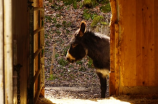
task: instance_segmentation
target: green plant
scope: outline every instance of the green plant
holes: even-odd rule
[[[49,46],[49,41],[47,41],[45,42],[46,46]]]
[[[60,73],[61,76],[64,76],[64,73]]]
[[[66,21],[63,21],[62,24],[65,28],[66,26]]]
[[[57,24],[56,23],[56,27],[59,28],[63,25]]]
[[[80,2],[82,0],[77,0],[75,1]]]
[[[63,1],[65,5],[69,5],[73,3],[73,0],[63,0]]]
[[[54,74],[51,74],[48,79],[49,80],[53,80],[58,78],[52,75]]]
[[[55,54],[55,58],[58,58],[59,56],[59,54]]]
[[[83,5],[90,7],[92,7],[92,4],[93,6],[92,0],[84,0],[83,3]]]
[[[83,3],[81,2],[80,1],[79,8],[82,8],[83,7]]]
[[[93,7],[99,4],[97,1],[98,0],[85,0],[83,1],[83,5],[84,5],[89,8]]]
[[[97,14],[93,13],[91,17],[93,21],[94,18],[95,16],[96,18]]]
[[[97,0],[98,2],[103,4],[108,3],[109,3],[109,0]]]
[[[69,27],[73,24],[71,22],[67,22],[67,26]]]
[[[88,67],[91,68],[93,67],[93,61],[89,56],[88,59],[89,60],[88,63]]]
[[[63,0],[64,4],[67,5],[75,4],[76,1],[76,3],[82,0]]]
[[[69,68],[72,68],[73,66],[74,65],[69,65],[68,69]]]
[[[111,7],[109,2],[108,4],[107,4],[104,6],[100,7],[100,10],[105,13],[107,13],[111,11]]]
[[[104,18],[103,16],[95,16],[91,24],[91,27],[95,27],[97,24],[97,23],[101,22]]]
[[[58,34],[62,33],[58,30],[56,30],[56,33]]]
[[[64,27],[70,27],[72,23],[70,22],[63,21],[62,24]]]
[[[45,34],[44,37],[47,38],[48,38],[48,34]]]
[[[62,58],[58,60],[58,63],[63,66],[65,66],[69,63],[64,59]]]
[[[53,23],[56,23],[57,22],[56,18],[51,19],[53,20]]]
[[[107,25],[107,22],[101,22],[102,25]]]
[[[75,62],[80,65],[82,65],[82,62],[80,61]]]
[[[77,9],[77,2],[78,1],[74,0],[73,5],[74,9]]]
[[[66,33],[69,34],[70,32],[70,31],[66,29]]]
[[[70,5],[68,5],[67,8],[68,11],[70,9]]]
[[[87,20],[89,20],[91,18],[91,14],[89,13],[88,9],[84,9],[83,14],[83,18]]]
[[[61,17],[61,14],[56,14],[56,17]]]
[[[66,46],[63,51],[63,55],[66,55],[67,54],[67,50],[71,47],[70,46]]]
[[[49,3],[52,3],[52,0],[49,0]]]
[[[82,66],[79,68],[79,71],[83,71],[82,72],[86,71],[86,68]]]
[[[49,16],[45,16],[45,19],[49,21],[51,21],[53,19]]]
[[[72,74],[68,75],[72,78],[70,79],[74,79],[76,77]]]
[[[56,10],[60,10],[64,7],[60,6],[56,6],[55,8]]]

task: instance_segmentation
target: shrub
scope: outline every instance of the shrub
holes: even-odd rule
[[[100,22],[105,18],[102,16],[95,16],[91,24],[91,26],[92,28],[96,26],[99,22]]]
[[[104,6],[100,7],[100,10],[105,13],[107,13],[111,11],[110,3],[109,3]]]
[[[91,18],[91,14],[89,13],[88,9],[85,9],[83,12],[83,18],[87,20],[89,20]]]

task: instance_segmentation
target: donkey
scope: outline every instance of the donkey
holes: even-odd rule
[[[101,96],[101,98],[105,98],[107,87],[107,76],[109,76],[110,66],[110,38],[107,36],[102,34],[96,33],[90,31],[86,31],[86,24],[83,20],[80,25],[80,27],[75,33],[71,39],[70,44],[70,49],[68,49],[66,57],[67,60],[72,63],[83,58],[83,57],[87,55],[93,60],[93,64],[96,69],[96,72],[100,80]]]

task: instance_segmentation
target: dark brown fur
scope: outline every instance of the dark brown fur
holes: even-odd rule
[[[67,59],[69,62],[73,62],[81,59],[86,55],[88,55],[93,61],[93,63],[96,69],[97,74],[100,80],[101,86],[101,97],[104,98],[105,96],[106,91],[107,87],[107,83],[106,76],[104,76],[104,71],[108,70],[109,72],[110,68],[110,40],[107,36],[96,33],[95,33],[88,31],[86,32],[85,30],[86,26],[85,22],[81,22],[81,26],[79,30],[75,33],[71,40],[71,45],[69,50],[68,51]],[[71,57],[68,56],[71,55]],[[98,71],[101,70],[103,71]]]

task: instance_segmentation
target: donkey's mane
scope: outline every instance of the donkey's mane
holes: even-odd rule
[[[85,35],[89,35],[87,36],[91,37],[95,36],[93,37],[103,39],[108,39],[109,41],[110,37],[108,36],[97,32],[87,31],[86,30]]]
[[[100,37],[101,38],[110,39],[110,37],[106,35],[96,32],[95,31],[94,35]]]
[[[104,45],[105,42],[109,42],[110,41],[110,37],[109,37],[106,35],[95,32],[97,33],[95,33],[91,31],[86,31],[84,34],[83,39],[84,41],[82,42],[86,43],[90,42],[91,44],[95,44],[95,46],[97,42],[99,45]],[[102,44],[102,42],[103,42],[103,43]]]

